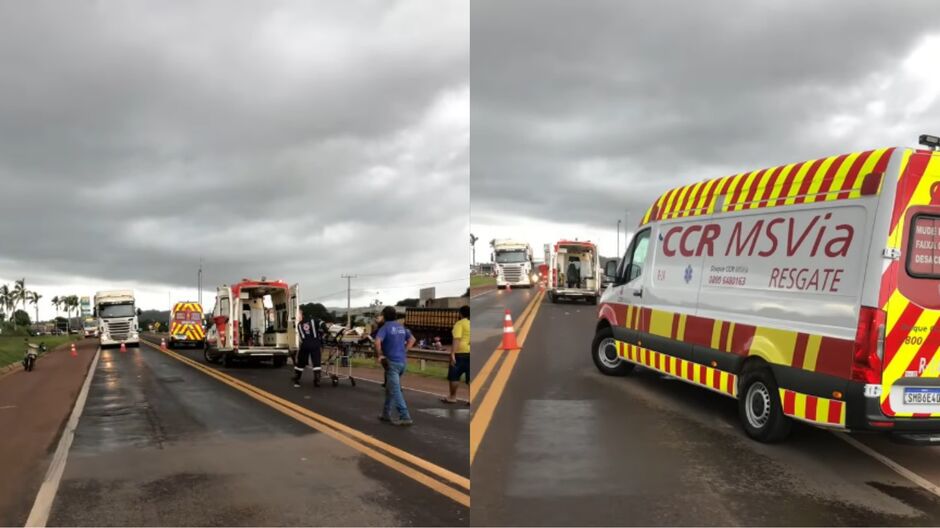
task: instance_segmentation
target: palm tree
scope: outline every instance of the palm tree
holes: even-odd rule
[[[15,307],[16,303],[21,302],[24,310],[25,311],[27,297],[28,291],[25,287],[25,278],[20,280],[16,280],[14,283],[13,293],[14,301],[13,320],[14,318],[14,327],[16,326],[15,315]]]
[[[70,309],[70,314],[72,310],[77,312],[79,305],[79,300],[78,296],[74,295],[70,295],[68,298],[68,305]],[[71,322],[71,317],[70,320]]]
[[[9,287],[6,285],[2,285],[0,288],[0,310],[3,314],[5,320],[7,313],[9,304],[11,303],[10,297],[11,293]]]
[[[471,233],[470,236],[470,243],[472,250],[472,264],[475,265],[475,244],[479,239],[478,237]]]
[[[29,299],[30,303],[34,305],[35,308],[36,318],[33,323],[38,325],[39,321],[39,317],[38,310],[39,301],[43,296],[37,292],[33,291],[29,293]]]

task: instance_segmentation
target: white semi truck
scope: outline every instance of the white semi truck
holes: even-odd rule
[[[493,249],[492,260],[496,263],[497,281],[497,287],[501,289],[508,285],[516,287],[520,286],[529,287],[538,282],[538,275],[534,268],[532,248],[528,243],[509,239],[495,239],[490,243]]]
[[[98,333],[101,346],[110,346],[123,344],[138,346],[140,341],[139,334],[138,317],[141,312],[135,308],[135,296],[132,290],[97,291],[94,301],[94,313],[98,323]]]

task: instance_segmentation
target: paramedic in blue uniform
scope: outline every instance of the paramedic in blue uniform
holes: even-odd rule
[[[314,374],[314,386],[319,386],[321,374],[321,330],[320,326],[315,318],[307,319],[301,312],[297,328],[300,341],[300,346],[294,368],[294,387],[300,387],[300,379],[304,370],[308,363],[312,366]]]

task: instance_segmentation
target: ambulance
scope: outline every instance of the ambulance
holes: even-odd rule
[[[589,241],[579,241],[561,240],[554,244],[548,256],[548,295],[552,304],[562,300],[567,300],[571,301],[582,300],[596,305],[601,294],[600,283],[602,277],[599,254],[596,245]],[[573,272],[573,268],[577,268],[577,277],[568,277],[569,271]]]
[[[770,443],[785,439],[794,420],[836,430],[890,432],[896,440],[924,444],[940,444],[940,186],[940,137],[920,136],[923,149],[885,148],[818,159],[703,181],[667,191],[649,208],[616,271],[616,281],[603,293],[592,349],[593,362],[604,375],[626,375],[638,365],[738,400],[739,417],[748,436]]]
[[[263,276],[260,280],[246,279],[234,284],[219,286],[206,338],[204,353],[205,360],[210,363],[221,363],[227,366],[240,359],[271,359],[275,367],[280,367],[299,349],[299,338],[296,330],[298,309],[298,288],[297,284],[290,286],[281,280],[269,281]]]
[[[205,344],[205,332],[202,306],[196,302],[177,302],[171,310],[168,327],[169,331],[168,347],[172,348],[183,345],[203,348]]]

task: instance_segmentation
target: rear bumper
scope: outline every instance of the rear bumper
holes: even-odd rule
[[[571,289],[553,289],[552,294],[558,298],[584,298],[582,299],[597,298],[600,296],[599,292],[591,290]]]
[[[847,410],[846,419],[847,429],[861,431],[876,431],[887,432],[899,437],[907,435],[914,437],[924,437],[913,443],[923,443],[931,437],[937,438],[929,443],[940,443],[940,417],[918,418],[888,416],[883,413],[880,403],[880,396],[869,397],[865,395],[865,384],[853,381],[848,383],[846,395]]]
[[[240,349],[228,352],[235,357],[264,357],[291,356],[292,351],[288,349],[260,348],[253,348],[249,349]]]

